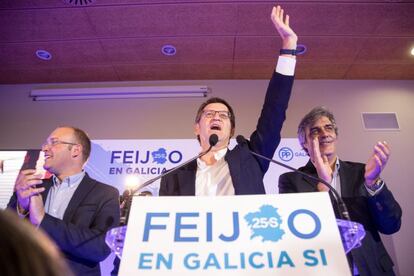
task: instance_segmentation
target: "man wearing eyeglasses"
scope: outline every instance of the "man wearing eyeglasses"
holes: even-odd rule
[[[366,164],[339,160],[336,150],[338,139],[338,128],[333,114],[324,107],[316,107],[303,117],[298,127],[298,136],[300,144],[310,158],[309,162],[298,170],[322,179],[331,184],[342,198],[348,209],[351,220],[361,223],[365,227],[366,235],[362,241],[361,247],[352,250],[350,255],[353,275],[395,275],[393,268],[393,263],[382,242],[379,233],[388,234],[396,233],[400,229],[402,212],[401,208],[380,176],[389,159],[390,149],[386,142],[378,142]],[[323,192],[329,190],[323,184],[305,177],[295,172],[288,172],[279,177],[279,193]]]
[[[44,168],[53,175],[48,179],[42,179],[42,175],[31,169],[21,171],[15,183],[15,191],[7,207],[16,210],[21,217],[27,217],[32,224],[44,230],[56,243],[65,255],[70,266],[77,275],[100,275],[99,262],[105,259],[110,253],[110,249],[105,243],[105,234],[111,228],[119,225],[119,195],[118,190],[112,187],[98,182],[90,177],[83,171],[83,167],[90,154],[91,148],[90,140],[84,131],[71,127],[59,127],[53,131],[42,146],[45,158]]]
[[[218,135],[218,142],[209,153],[171,174],[161,179],[159,195],[209,195],[213,196],[226,195],[259,194],[265,194],[263,178],[269,166],[269,162],[258,159],[251,154],[248,148],[271,159],[281,139],[280,132],[285,118],[285,114],[290,96],[294,78],[295,58],[297,42],[297,36],[289,25],[289,16],[284,17],[284,11],[278,6],[273,8],[271,15],[272,22],[282,39],[282,48],[276,69],[269,84],[262,110],[256,129],[250,137],[250,142],[237,146],[232,150],[228,149],[230,138],[235,134],[235,114],[231,106],[224,100],[220,98],[212,98],[203,103],[199,108],[195,120],[194,131],[201,146],[201,151],[206,151],[210,147],[209,139],[212,134]]]

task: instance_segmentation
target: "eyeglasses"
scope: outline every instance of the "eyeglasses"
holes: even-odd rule
[[[224,119],[229,119],[231,117],[231,113],[228,111],[222,111],[208,110],[204,110],[202,113],[204,117],[209,119],[214,118],[217,113],[221,119],[226,120]]]
[[[48,140],[44,143],[42,144],[42,148],[46,147],[44,146],[53,147],[60,144],[74,145],[78,145],[78,143],[75,143],[63,141],[56,139],[52,140]]]

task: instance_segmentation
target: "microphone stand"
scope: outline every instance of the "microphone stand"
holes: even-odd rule
[[[137,187],[131,189],[125,190],[122,196],[123,198],[122,206],[121,211],[120,225],[122,226],[127,225],[133,196],[135,196],[138,191],[148,186],[159,179],[170,174],[192,162],[197,159],[200,158],[210,152],[212,148],[216,145],[218,141],[218,137],[215,133],[209,136],[209,148],[205,151],[200,153],[196,156],[174,168],[167,171],[166,172],[146,181],[142,184]],[[146,196],[151,194],[147,192],[141,193],[137,195],[141,196]]]

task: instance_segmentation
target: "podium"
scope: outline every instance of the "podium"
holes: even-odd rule
[[[263,195],[228,197],[166,197],[162,198],[152,197],[134,197],[128,225],[111,229],[106,236],[106,243],[121,261],[120,275],[133,275],[138,272],[144,275],[188,274],[223,275],[274,275],[276,269],[281,275],[320,274],[351,275],[345,255],[360,245],[365,233],[362,224],[351,221],[335,219],[329,198],[326,193],[307,193],[302,194]],[[226,222],[230,224],[230,229],[223,226]],[[237,248],[233,252],[228,248]],[[225,214],[225,209],[231,209]]]

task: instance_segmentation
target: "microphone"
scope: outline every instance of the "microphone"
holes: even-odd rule
[[[192,162],[198,158],[200,158],[210,152],[213,147],[218,143],[219,139],[217,134],[211,134],[209,137],[209,148],[205,151],[200,153],[196,156],[181,164],[153,178],[148,180],[142,184],[137,187],[130,189],[125,190],[122,196],[123,200],[121,213],[121,225],[126,225],[128,221],[129,213],[132,201],[132,197],[140,190],[148,186],[159,179],[170,174]],[[145,195],[143,196],[149,195],[148,192],[144,192],[138,195]]]
[[[325,186],[329,188],[329,190],[333,196],[338,208],[339,214],[341,218],[349,221],[351,220],[349,214],[348,210],[344,202],[337,192],[329,183],[322,179],[318,177],[313,176],[303,172],[285,164],[257,153],[249,149],[250,153],[258,157],[279,165],[292,171],[300,174],[306,177],[324,184]],[[242,135],[238,135],[236,138],[237,144],[240,146],[247,145],[247,141]]]

